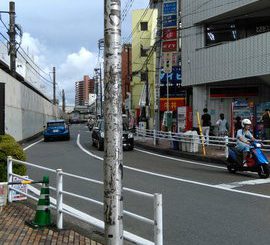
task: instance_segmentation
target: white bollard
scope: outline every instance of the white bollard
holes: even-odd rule
[[[162,194],[156,194],[158,193],[154,194],[154,241],[155,245],[163,245],[163,221],[162,204]]]
[[[8,156],[7,161],[7,182],[12,182],[13,165],[12,158],[11,156]],[[12,193],[10,187],[9,189],[9,185],[7,186],[8,196],[8,202],[11,203],[12,201]]]
[[[229,156],[229,149],[228,145],[229,141],[229,137],[227,136],[224,137],[225,141],[225,157],[228,158]]]
[[[62,194],[63,188],[63,173],[62,169],[57,169],[56,172],[56,180],[57,188],[56,186],[57,201],[56,206],[57,204],[57,228],[59,229],[63,229],[63,211],[62,213],[63,205],[63,192]]]

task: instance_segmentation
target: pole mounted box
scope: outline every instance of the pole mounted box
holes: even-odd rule
[[[164,53],[163,52],[164,57],[163,61],[164,59],[164,63],[163,68],[164,73],[169,74],[167,73],[172,73],[172,53],[168,52]]]

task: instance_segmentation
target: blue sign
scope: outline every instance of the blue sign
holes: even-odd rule
[[[163,15],[176,14],[177,12],[177,2],[167,2],[169,3],[164,3],[163,8]]]
[[[177,67],[172,67],[172,73],[166,74],[165,74],[162,69],[160,75],[160,83],[165,83],[166,85],[167,81],[167,75],[168,77],[169,83],[181,83],[182,78],[181,73],[181,68],[176,66]]]
[[[166,16],[163,16],[163,27],[173,27],[177,26],[177,15],[170,15]]]

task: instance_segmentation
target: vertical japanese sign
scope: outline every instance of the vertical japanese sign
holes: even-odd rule
[[[183,96],[181,85],[181,69],[179,65],[180,63],[179,45],[178,24],[179,8],[177,0],[163,0],[162,23],[162,57],[161,64],[163,64],[163,68],[160,73],[160,88],[161,108],[163,108],[162,98],[167,98],[167,103],[169,103],[171,108],[173,103],[176,98],[182,98]],[[169,74],[166,68],[166,64],[168,66],[169,63],[171,67],[171,71]],[[168,57],[171,57],[171,62],[168,62]],[[168,85],[165,84],[169,81]],[[166,89],[167,85],[169,88]],[[166,94],[169,93],[169,95]]]

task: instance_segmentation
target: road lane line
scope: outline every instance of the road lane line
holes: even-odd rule
[[[181,162],[190,163],[194,165],[210,167],[211,168],[223,169],[223,170],[228,168],[224,167],[223,167],[210,164],[206,164],[198,162],[182,159],[166,156],[151,152],[150,152],[143,150],[135,148],[134,150],[147,154],[163,158],[176,161]]]
[[[268,184],[270,183],[270,179],[257,179],[255,180],[251,180],[236,182],[229,183],[225,183],[217,185],[216,186],[224,187],[232,189],[235,188],[239,188],[244,186],[248,186],[264,184]]]
[[[35,142],[24,148],[22,149],[25,151],[37,144],[43,141],[43,139],[40,140],[36,141],[38,142]]]
[[[130,170],[141,173],[149,175],[166,179],[173,180],[179,182],[197,185],[211,188],[225,191],[237,193],[261,198],[270,199],[270,196],[256,193],[238,190],[233,189],[225,186],[208,184],[206,183],[195,181],[179,178],[161,174],[156,173],[139,169],[127,166],[124,165],[124,168]],[[77,139],[77,144],[81,150],[92,157],[97,159],[103,161],[103,158],[96,155],[85,149],[80,143],[80,134],[78,134]]]

